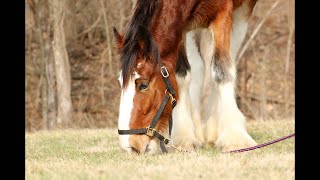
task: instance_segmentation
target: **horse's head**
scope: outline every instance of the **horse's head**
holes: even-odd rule
[[[159,151],[159,142],[161,138],[157,137],[157,133],[165,137],[168,137],[169,120],[171,116],[174,102],[171,102],[178,98],[178,93],[174,93],[177,89],[177,85],[174,68],[172,64],[161,62],[160,56],[156,45],[148,29],[142,26],[138,28],[137,32],[133,33],[128,38],[128,33],[125,38],[119,34],[114,27],[114,34],[116,38],[117,45],[115,46],[119,49],[121,70],[119,74],[119,81],[122,93],[121,94],[119,114],[118,124],[119,132],[119,136],[121,148],[129,152],[133,152],[153,154]],[[162,110],[160,105],[164,103]],[[148,125],[152,128],[147,129]]]

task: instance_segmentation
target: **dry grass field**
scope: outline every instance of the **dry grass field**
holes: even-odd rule
[[[228,179],[254,179],[291,180],[295,179],[295,140],[292,138],[286,140],[263,148],[247,152],[232,154],[223,154],[213,147],[205,147],[193,153],[172,153],[152,156],[140,155],[129,155],[121,151],[118,140],[117,129],[75,129],[48,131],[26,132],[26,179],[31,180],[36,179],[52,179],[56,180],[65,179],[139,179]],[[295,122],[292,118],[288,120],[256,121],[248,121],[247,126],[249,132],[252,136],[259,144],[279,138],[295,132]]]

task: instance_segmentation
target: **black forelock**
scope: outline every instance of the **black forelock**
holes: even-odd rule
[[[158,6],[161,0],[137,0],[134,13],[131,20],[130,20],[127,32],[125,35],[123,48],[120,51],[121,57],[120,55],[120,59],[123,81],[123,87],[125,88],[132,73],[136,62],[136,58],[138,54],[142,50],[139,44],[138,40],[140,40],[145,44],[142,54],[144,56],[149,56],[151,52],[155,58],[156,62],[159,55],[158,49],[154,41],[148,28]]]

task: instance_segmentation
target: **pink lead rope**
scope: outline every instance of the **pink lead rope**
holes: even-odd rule
[[[291,134],[287,136],[274,140],[269,142],[258,145],[252,147],[246,148],[235,150],[229,151],[224,153],[236,153],[248,151],[260,148],[266,146],[279,142],[284,140],[295,136],[295,133],[294,133],[292,134]]]

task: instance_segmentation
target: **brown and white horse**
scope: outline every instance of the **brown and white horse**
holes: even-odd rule
[[[237,106],[235,99],[236,67],[235,61],[236,55],[246,34],[248,20],[257,0],[137,0],[133,16],[128,26],[128,30],[124,36],[120,35],[114,27],[114,32],[117,42],[120,58],[121,71],[119,75],[119,81],[122,89],[118,123],[120,144],[121,148],[129,152],[134,152],[152,154],[159,152],[161,143],[168,135],[171,115],[173,117],[172,138],[174,145],[187,149],[199,147],[204,143],[213,143],[224,151],[256,145],[255,141],[250,137],[245,127],[245,118]],[[177,101],[176,107],[168,101],[169,98]],[[204,98],[204,103],[200,100]],[[197,28],[206,28],[201,30]]]

